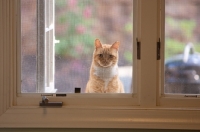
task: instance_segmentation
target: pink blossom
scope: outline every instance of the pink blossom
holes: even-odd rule
[[[76,28],[76,32],[80,34],[83,34],[85,31],[85,27],[82,25],[78,25]]]
[[[69,6],[71,7],[75,7],[77,4],[77,0],[69,0],[68,3]]]
[[[87,18],[91,17],[92,11],[93,10],[89,7],[86,7],[83,12],[83,16],[86,18]]]

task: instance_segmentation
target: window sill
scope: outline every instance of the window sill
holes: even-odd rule
[[[112,108],[106,107],[108,108],[88,108],[90,107],[84,108],[85,107],[79,108],[72,107],[52,108],[28,107],[22,107],[16,106],[18,107],[12,107],[8,109],[5,113],[0,116],[0,128],[133,128],[164,129],[200,129],[200,109],[180,109],[158,108],[140,108],[136,107],[116,108],[112,107]]]

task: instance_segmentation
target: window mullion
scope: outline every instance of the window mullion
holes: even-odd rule
[[[50,75],[49,76],[50,66],[49,64],[50,60],[50,55],[49,57],[50,53],[50,32],[49,34],[50,28],[49,30],[50,24],[50,13],[49,0],[45,0],[45,31],[46,39],[45,37],[46,41],[46,53],[45,60],[46,58],[45,62],[46,60],[45,68],[46,74],[45,72],[46,77],[45,80],[46,78],[45,82],[46,80],[45,85],[45,89],[50,86],[50,77],[49,79]]]
[[[50,52],[51,50],[50,59],[50,87],[54,89],[55,91],[54,84],[54,80],[55,64],[55,48],[54,50],[55,44],[54,40],[55,38],[55,19],[54,21],[55,17],[55,9],[54,11],[55,2],[56,1],[52,0],[50,2],[50,12],[51,16],[50,14],[50,19],[52,30],[50,30]]]
[[[46,66],[46,87],[45,92],[54,92],[52,93],[56,92],[56,89],[54,89],[54,68],[55,62],[54,55],[55,57],[54,46],[54,37],[55,31],[54,26],[55,28],[54,17],[54,0],[46,0],[46,48]]]
[[[158,28],[158,20],[157,22],[158,16],[157,12],[158,10],[158,1],[156,0],[147,1],[145,0],[140,0],[139,3],[141,15],[140,18],[141,25],[140,23],[140,33],[141,39],[140,37],[141,45],[141,81],[140,98],[140,102],[141,106],[148,107],[156,106],[156,102],[157,84],[157,69],[156,50],[156,46],[158,38],[157,36]]]

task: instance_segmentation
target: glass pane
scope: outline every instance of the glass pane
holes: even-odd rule
[[[124,85],[126,94],[132,92],[131,86],[132,78],[132,63],[133,41],[133,0],[119,0],[121,1],[113,0],[55,0],[55,38],[61,42],[55,45],[55,87],[57,90],[57,92],[65,92],[74,93],[74,88],[77,87],[81,88],[81,93],[84,93],[89,78],[90,68],[92,62],[92,58],[93,52],[95,48],[94,43],[97,38],[103,43],[112,44],[117,41],[120,41],[119,54],[119,59],[118,63],[119,67],[120,78]]]
[[[200,53],[199,55],[200,49],[200,24],[199,26],[200,20],[200,0],[165,0],[165,93],[189,94],[199,94],[200,92]]]
[[[37,46],[37,9],[36,11],[37,5],[37,1],[35,0],[21,0],[21,92],[23,93],[32,92],[36,92],[36,56],[37,50],[36,52]]]
[[[123,84],[125,93],[131,93],[132,78],[133,34],[133,0],[119,0],[121,1],[112,0],[55,0],[55,46],[55,87],[57,93],[63,92],[66,93],[74,93],[76,87],[81,88],[81,93],[85,92],[86,85],[88,81],[94,48],[94,43],[97,38],[103,43],[112,44],[117,41],[120,41],[118,62],[119,70],[119,77]],[[37,93],[37,69],[37,44],[38,40],[37,35],[39,28],[37,27],[39,14],[37,14],[37,0],[21,0],[21,93]],[[48,74],[46,69],[45,75],[47,79]],[[53,39],[46,38],[48,41]]]

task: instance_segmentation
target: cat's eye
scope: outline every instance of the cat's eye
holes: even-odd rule
[[[109,55],[110,59],[111,58],[115,57],[113,55]]]
[[[103,57],[103,54],[99,54],[99,57]]]

